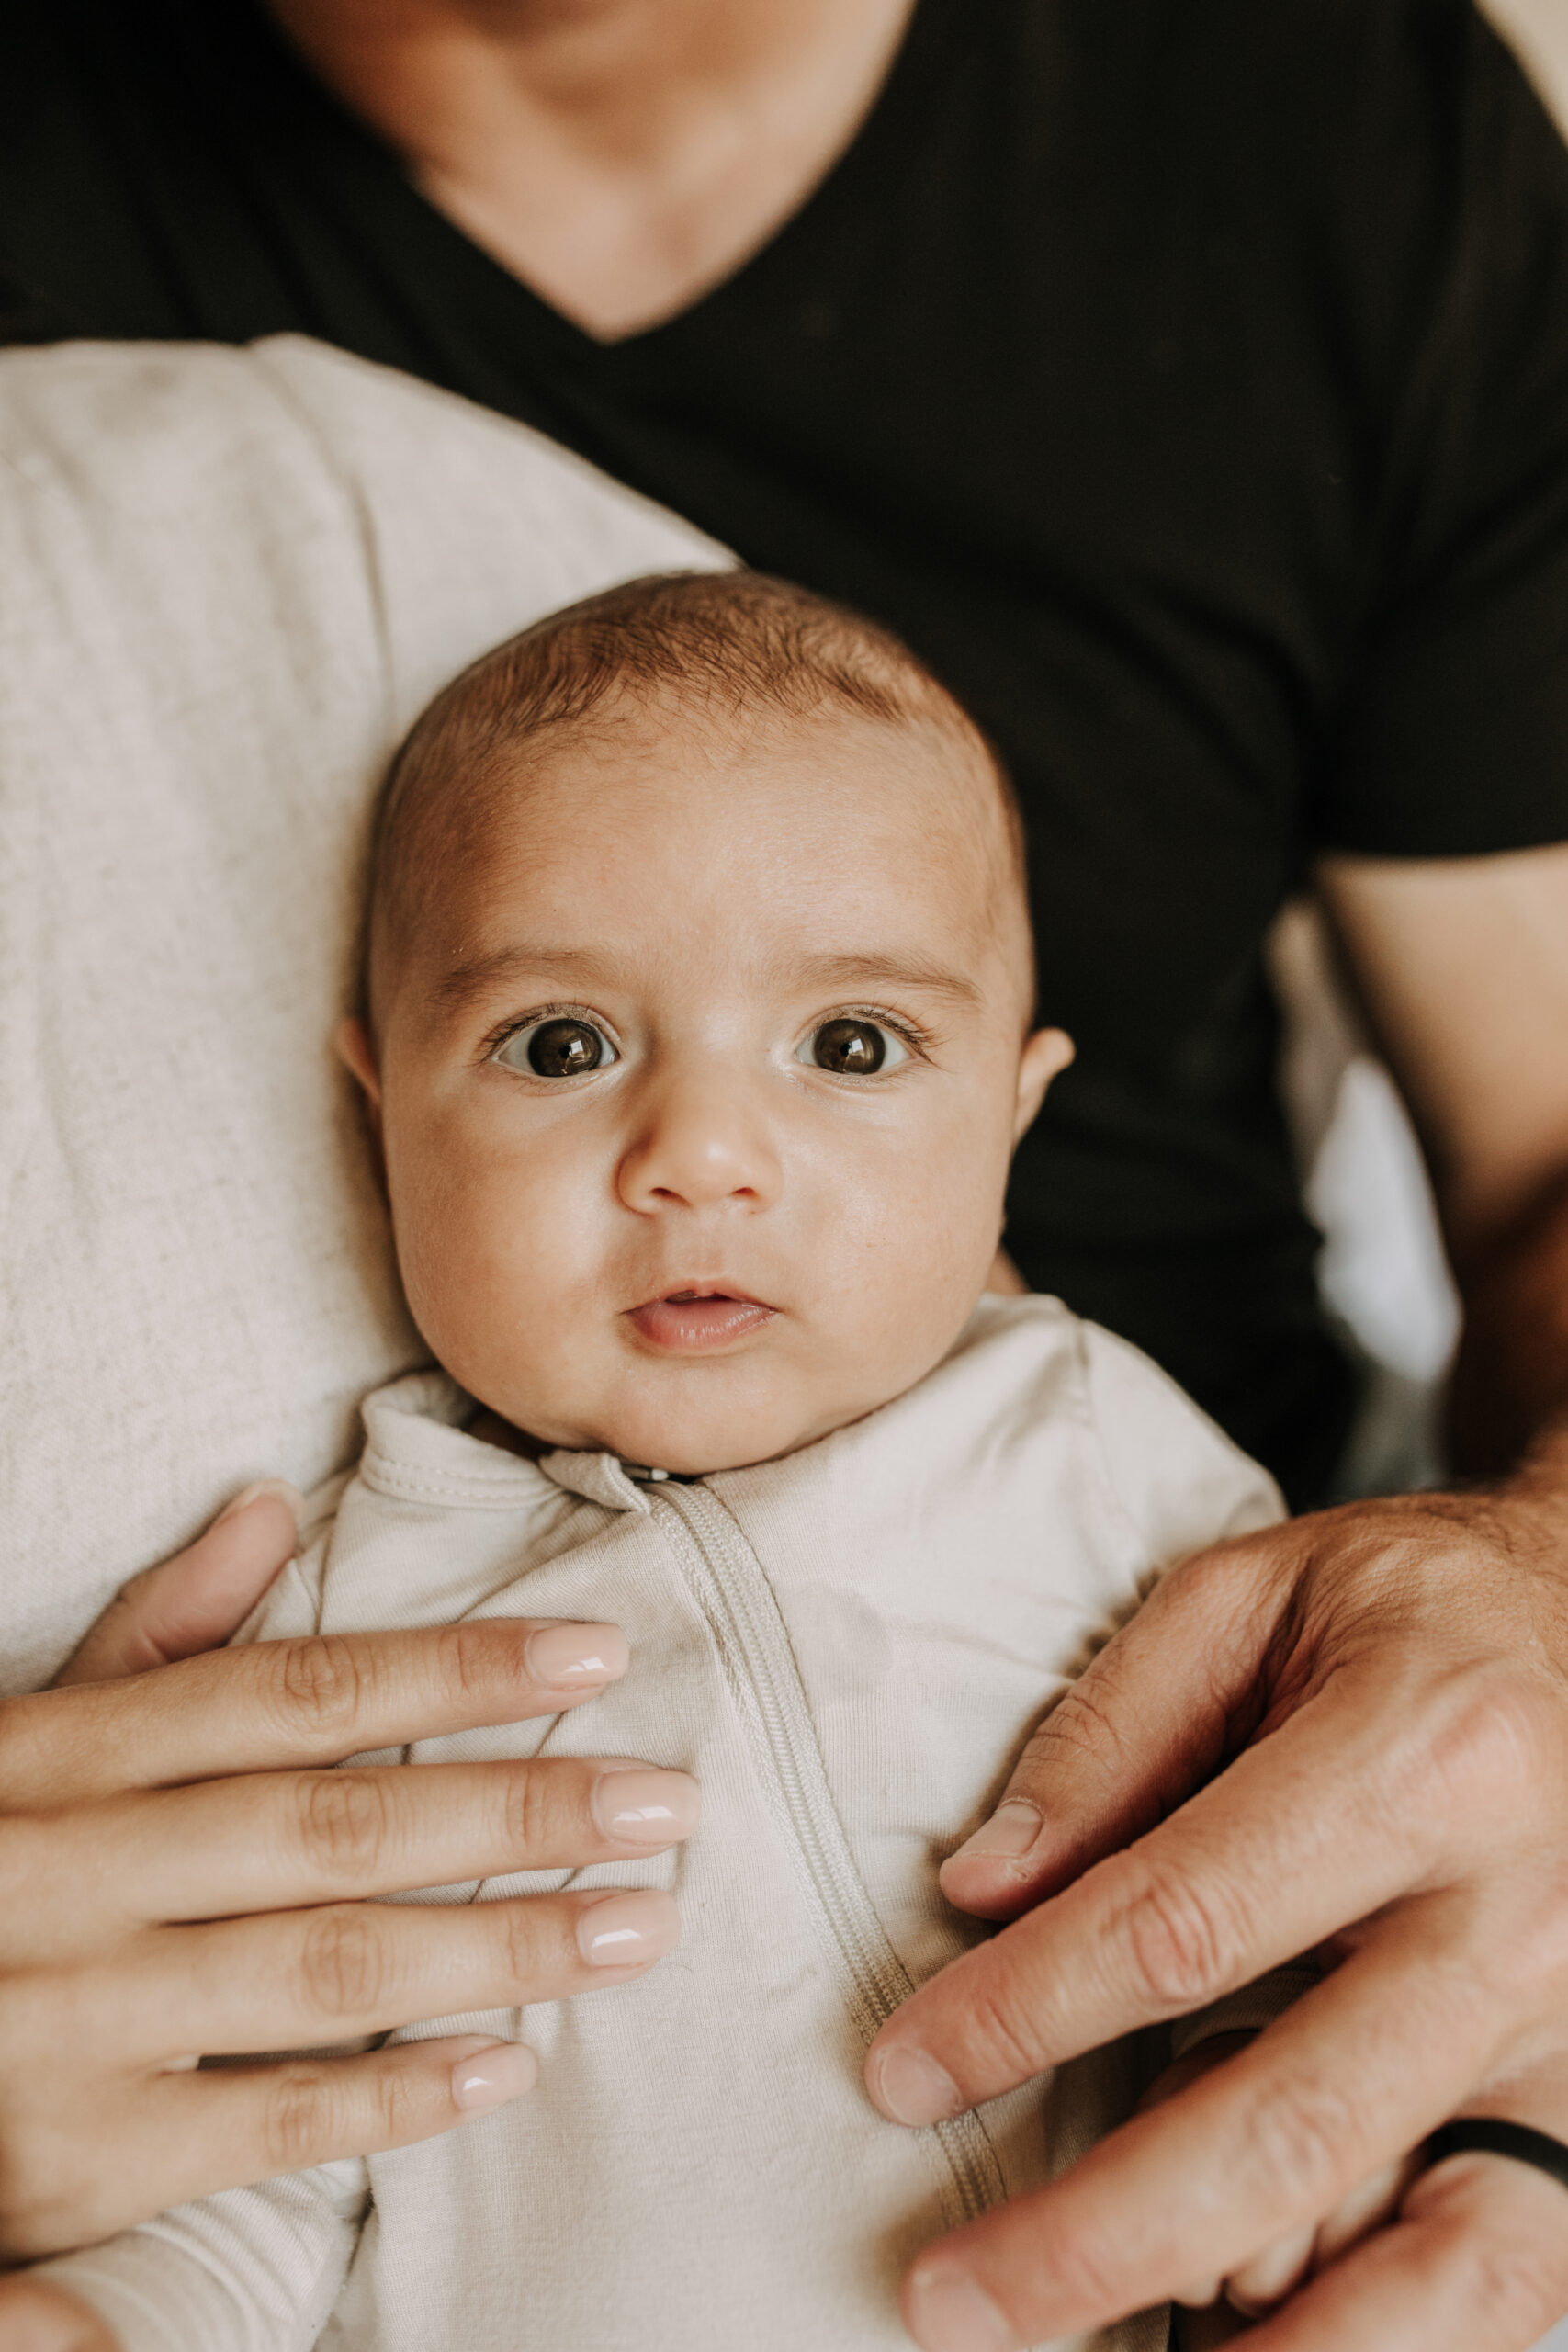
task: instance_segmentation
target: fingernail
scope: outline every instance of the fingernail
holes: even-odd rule
[[[998,2306],[966,2273],[947,2267],[916,2270],[910,2277],[907,2313],[916,2340],[924,2352],[1011,2352],[1018,2340]]]
[[[592,1792],[592,1811],[602,1833],[615,1840],[652,1849],[662,1848],[688,1836],[697,1824],[701,1795],[694,1779],[682,1771],[612,1765],[602,1774]]]
[[[264,1496],[274,1497],[285,1504],[294,1518],[297,1530],[302,1522],[307,1511],[306,1497],[290,1483],[279,1478],[266,1478],[250,1483],[235,1496],[212,1523],[216,1527],[234,1517]]]
[[[479,2111],[500,2106],[532,2088],[538,2078],[538,2063],[534,2052],[526,2046],[501,2041],[459,2059],[451,2070],[452,2094],[455,2104],[464,2111]]]
[[[868,2083],[876,2105],[888,2119],[908,2126],[925,2125],[960,2113],[965,2103],[947,2071],[918,2046],[895,2045],[873,2058]]]
[[[680,1937],[679,1915],[671,1897],[656,1892],[616,1894],[600,1899],[580,1913],[576,1933],[583,1959],[594,1966],[624,1966],[653,1961],[674,1947]]]
[[[525,1646],[525,1660],[528,1672],[543,1685],[578,1688],[604,1683],[623,1674],[630,1658],[628,1646],[622,1630],[612,1624],[561,1623],[536,1629]]]
[[[1042,1815],[1038,1808],[1027,1800],[1010,1799],[1002,1804],[991,1818],[961,1847],[951,1859],[979,1857],[1016,1859],[1027,1853],[1036,1841],[1042,1826]]]

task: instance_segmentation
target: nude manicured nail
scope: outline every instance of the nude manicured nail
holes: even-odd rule
[[[213,1522],[215,1527],[236,1516],[262,1497],[273,1497],[285,1504],[294,1518],[297,1528],[302,1523],[307,1510],[306,1497],[289,1482],[277,1478],[269,1478],[252,1482],[235,1496]]]
[[[538,2062],[533,2051],[526,2046],[502,2041],[459,2058],[451,2072],[453,2103],[465,2111],[476,2112],[500,2106],[532,2088],[538,2076]]]
[[[989,1858],[1017,1859],[1027,1853],[1037,1840],[1042,1826],[1042,1815],[1037,1807],[1027,1800],[1010,1799],[1002,1804],[991,1818],[959,1849],[952,1859]]]
[[[583,1960],[595,1966],[626,1966],[650,1962],[673,1948],[680,1937],[679,1915],[671,1897],[653,1891],[611,1894],[600,1899],[580,1913],[575,1932]]]
[[[644,1768],[614,1768],[603,1773],[593,1791],[592,1810],[601,1832],[616,1841],[653,1849],[663,1848],[691,1834],[698,1818],[700,1797],[696,1781],[684,1772]]]
[[[896,2045],[876,2054],[868,2070],[868,2086],[877,2106],[891,2120],[910,2126],[923,2126],[962,2112],[964,2102],[953,2079],[931,2055],[918,2047]]]
[[[543,1685],[571,1689],[599,1685],[615,1679],[625,1672],[630,1656],[625,1634],[614,1624],[562,1623],[536,1628],[526,1644],[525,1662],[529,1674]]]
[[[946,2266],[912,2273],[908,2295],[908,2316],[915,2340],[924,2352],[1010,2352],[1019,2340],[997,2305],[969,2276]]]

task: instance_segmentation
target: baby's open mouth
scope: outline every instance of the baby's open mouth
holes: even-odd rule
[[[690,1353],[718,1350],[762,1328],[774,1316],[775,1309],[738,1291],[705,1283],[677,1288],[628,1311],[627,1317],[646,1342],[661,1351]]]

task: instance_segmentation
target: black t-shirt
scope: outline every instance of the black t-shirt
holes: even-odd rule
[[[671,322],[604,346],[533,296],[420,198],[388,151],[321,91],[249,0],[16,0],[0,29],[0,256],[16,335],[242,338],[299,329],[426,378],[545,429],[767,567],[846,599],[896,625],[966,700],[1011,762],[1030,826],[1043,1014],[1074,1033],[1080,1052],[1016,1164],[1007,1239],[1030,1279],[1145,1345],[1302,1498],[1320,1484],[1344,1428],[1348,1376],[1323,1327],[1273,1080],[1275,1029],[1258,964],[1263,929],[1316,849],[1448,856],[1568,837],[1568,156],[1512,60],[1464,0],[922,0],[879,102],[838,167],[749,266]]]

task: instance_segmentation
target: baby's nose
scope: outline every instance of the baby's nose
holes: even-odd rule
[[[748,1101],[743,1088],[712,1080],[666,1086],[647,1108],[647,1116],[620,1163],[620,1192],[626,1205],[647,1215],[670,1207],[702,1208],[728,1202],[759,1210],[772,1204],[781,1190],[782,1170],[777,1147],[757,1108]]]

